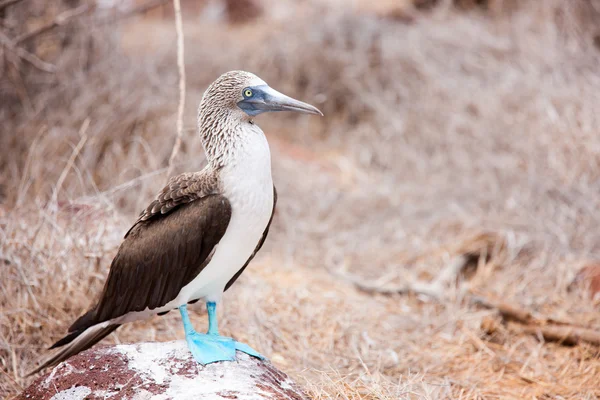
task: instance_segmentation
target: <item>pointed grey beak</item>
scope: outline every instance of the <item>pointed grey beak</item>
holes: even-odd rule
[[[236,104],[249,115],[254,116],[264,112],[285,111],[291,111],[295,112],[319,115],[323,116],[322,112],[314,106],[289,97],[271,88],[267,85],[262,85],[249,88],[251,95]]]

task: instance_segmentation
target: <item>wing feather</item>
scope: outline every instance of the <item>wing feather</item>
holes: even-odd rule
[[[154,215],[152,219],[138,221],[124,239],[111,265],[110,272],[99,300],[96,306],[72,325],[68,331],[75,331],[134,312],[161,307],[176,298],[181,288],[191,282],[209,262],[214,249],[224,235],[231,217],[231,207],[229,202],[224,196],[213,194],[182,205],[170,210],[168,218],[163,215]]]
[[[225,233],[231,217],[231,205],[226,198],[215,193],[215,187],[212,181],[196,174],[185,174],[173,179],[142,214],[126,235],[111,265],[110,271],[98,303],[71,326],[67,335],[52,346],[61,350],[40,365],[33,373],[62,361],[76,353],[90,347],[119,327],[118,322],[107,325],[107,322],[133,311],[142,311],[147,308],[152,309],[165,305],[177,296],[181,288],[193,280],[210,261],[217,245]],[[242,273],[262,246],[268,234],[277,201],[277,194],[274,187],[274,200],[271,218],[253,253],[245,264],[227,284],[226,291]]]
[[[126,237],[130,232],[139,222],[150,220],[158,215],[165,215],[172,211],[182,204],[189,203],[215,192],[218,187],[218,180],[216,174],[207,174],[205,170],[198,172],[181,174],[171,178],[167,184],[157,196],[155,200],[151,202],[149,206],[144,209],[131,229],[127,232]]]

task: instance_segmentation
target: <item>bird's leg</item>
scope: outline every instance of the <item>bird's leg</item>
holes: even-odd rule
[[[199,333],[195,331],[189,318],[186,304],[179,308],[183,323],[188,347],[194,357],[199,363],[204,365],[220,361],[232,361],[236,360],[236,350],[241,351],[255,357],[263,359],[264,357],[247,345],[236,341],[231,338],[219,335],[218,330],[218,325],[216,313],[216,303],[212,302],[207,302],[207,307],[209,322],[209,326],[206,334]]]
[[[182,305],[184,306],[179,307],[180,315],[181,313],[182,321],[184,326],[184,330],[186,335],[195,333],[195,331],[191,323],[187,310],[187,305]]]
[[[208,329],[207,334],[212,335],[219,335],[218,328],[218,322],[216,312],[216,303],[214,302],[207,302],[206,304],[208,315]]]
[[[262,359],[264,359],[264,357],[258,353],[258,352],[247,345],[236,341],[231,338],[220,336],[218,332],[218,325],[216,313],[216,302],[207,302],[207,308],[209,320],[209,325],[207,333],[209,335],[215,335],[221,338],[229,340],[234,344],[235,350],[241,351],[252,356]]]
[[[216,305],[213,303],[211,307],[207,307],[209,311],[209,333],[205,334],[196,332],[191,323],[187,310],[187,305],[183,305],[179,308],[183,323],[186,337],[186,341],[193,356],[200,364],[204,365],[220,361],[235,361],[235,346],[232,339],[221,337],[218,333],[216,326],[216,319],[215,312]]]

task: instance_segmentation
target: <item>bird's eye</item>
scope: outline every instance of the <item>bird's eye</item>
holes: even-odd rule
[[[247,98],[251,97],[253,94],[252,90],[250,89],[245,89],[243,95]]]

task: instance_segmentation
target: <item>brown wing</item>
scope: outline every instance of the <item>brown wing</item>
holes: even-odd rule
[[[203,170],[199,172],[185,173],[172,177],[158,195],[154,201],[152,201],[148,207],[142,211],[136,222],[124,237],[126,237],[139,222],[148,220],[161,215],[166,215],[182,204],[186,204],[215,192],[218,185],[217,174],[205,174]]]
[[[267,226],[263,234],[254,251],[249,258],[242,268],[230,279],[225,288],[225,291],[229,289],[229,288],[239,277],[257,253],[261,248],[265,241],[269,232],[269,229],[275,212],[277,200],[277,192],[275,186],[273,188],[273,207],[271,216]]]
[[[225,233],[231,217],[231,207],[229,201],[221,195],[209,195],[197,200],[170,209],[169,216],[155,215],[147,220],[141,220],[129,231],[111,265],[109,274],[98,304],[70,327],[69,332],[80,331],[96,324],[133,312],[160,307],[175,299],[181,288],[191,282],[209,262],[215,248]]]
[[[115,324],[105,326],[100,323],[131,312],[159,307],[174,299],[181,288],[194,279],[209,262],[216,246],[224,234],[231,218],[231,207],[227,199],[221,195],[209,194],[194,201],[183,191],[180,196],[159,196],[153,204],[163,202],[166,208],[152,206],[147,208],[127,234],[113,262],[101,297],[97,305],[77,320],[69,329],[69,333],[50,347],[61,349],[28,375],[35,373],[49,366],[55,365],[73,355],[90,347],[119,327]],[[262,246],[267,236],[274,213],[277,200],[277,194],[274,187],[273,213],[261,239],[247,262],[227,284],[226,289],[238,278]],[[182,187],[170,184],[176,191]],[[170,218],[163,218],[168,212]]]

